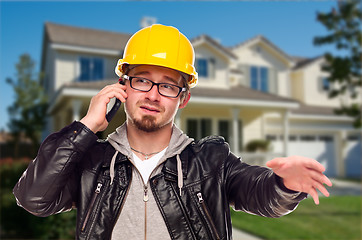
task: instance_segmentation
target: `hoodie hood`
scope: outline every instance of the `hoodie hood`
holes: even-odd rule
[[[178,185],[180,189],[180,195],[181,193],[181,189],[183,185],[183,177],[181,160],[179,156],[181,153],[194,139],[190,138],[185,134],[174,124],[172,128],[172,133],[170,141],[166,151],[164,155],[160,160],[157,165],[161,164],[169,158],[176,156],[177,161],[178,179]],[[134,165],[132,151],[129,144],[127,136],[127,126],[125,122],[124,124],[117,128],[116,131],[109,135],[108,136],[107,141],[115,148],[116,152],[112,158],[110,166],[111,184],[112,184],[114,176],[114,166],[118,152],[128,157],[128,158]]]

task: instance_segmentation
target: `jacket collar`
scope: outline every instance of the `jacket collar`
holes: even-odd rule
[[[173,157],[168,159],[165,163],[162,169],[162,171],[165,175],[166,178],[169,177],[176,180],[178,175],[177,167],[177,163],[176,156]],[[187,151],[187,147],[186,147],[183,152],[179,154],[181,161],[182,167],[183,179],[186,179],[188,171],[188,163],[189,159],[188,155],[190,154],[190,151]]]
[[[176,155],[180,155],[182,166],[184,176],[186,176],[187,170],[187,156],[181,154],[183,151],[194,139],[190,138],[185,134],[174,124],[172,130],[172,134],[169,145],[166,152],[164,156],[165,160],[167,159],[166,163],[171,162],[165,169],[166,172],[172,174],[177,174],[177,166]],[[115,153],[116,150],[123,154],[118,154],[116,159],[116,163],[117,163],[131,159],[132,154],[127,137],[127,132],[126,123],[117,128],[116,131],[109,135],[106,141],[111,144],[107,146],[105,153],[105,161],[103,164],[104,167],[110,167],[110,160]]]

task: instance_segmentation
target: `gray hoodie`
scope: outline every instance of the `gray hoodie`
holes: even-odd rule
[[[126,198],[113,230],[112,236],[112,240],[119,239],[135,240],[140,239],[171,239],[163,218],[152,194],[151,194],[149,182],[145,185],[141,176],[136,167],[133,167],[132,180],[129,187]],[[162,165],[167,159],[176,155],[177,160],[178,178],[178,185],[181,195],[181,190],[183,186],[183,179],[181,165],[181,161],[178,155],[194,140],[183,133],[180,129],[173,125],[172,135],[167,149],[164,155],[159,161],[157,166],[151,174],[150,178],[155,175],[161,172]],[[119,153],[124,155],[135,165],[132,152],[127,137],[126,123],[121,126],[113,133],[109,135],[107,139],[111,145],[115,148],[116,152],[113,157],[110,166],[111,184],[113,184],[114,172],[114,165],[116,157]]]

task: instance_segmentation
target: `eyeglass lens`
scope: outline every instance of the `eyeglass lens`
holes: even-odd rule
[[[133,78],[130,78],[131,87],[137,90],[147,92],[151,90],[154,85],[157,85],[158,90],[159,94],[160,94],[167,97],[177,97],[182,90],[182,88],[178,86],[172,84],[164,83],[155,83],[148,79],[135,77],[131,77]]]

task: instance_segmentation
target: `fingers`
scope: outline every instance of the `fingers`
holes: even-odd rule
[[[318,205],[319,205],[319,197],[317,192],[315,188],[311,188],[310,191],[306,192],[309,193],[312,197],[313,199],[315,204]]]
[[[322,173],[323,172],[326,170],[324,166],[320,163],[317,161],[313,159],[307,159],[306,157],[306,167]]]
[[[326,188],[325,189],[324,185],[318,182],[315,182],[313,186],[314,189],[318,189],[324,196],[328,197],[330,195]]]
[[[328,177],[326,176],[322,173],[318,172],[314,169],[309,169],[310,173],[311,180],[310,187],[308,192],[312,197],[316,205],[320,204],[319,203],[319,199],[317,189],[321,192],[324,196],[329,197],[330,194],[324,185],[325,184],[329,186],[332,186],[332,184]]]
[[[111,98],[115,97],[119,99],[121,102],[125,102],[127,97],[127,93],[125,92],[126,86],[117,83],[115,84],[109,85],[103,88],[96,96],[98,95],[98,97],[105,97],[104,101],[107,103],[109,102]]]
[[[92,98],[86,115],[79,121],[81,122],[94,132],[102,131],[105,130],[108,125],[108,123],[106,120],[107,105],[110,101],[114,97],[118,98],[121,102],[125,102],[127,98],[127,94],[125,91],[127,87],[118,83],[110,85],[105,87],[96,95]]]

